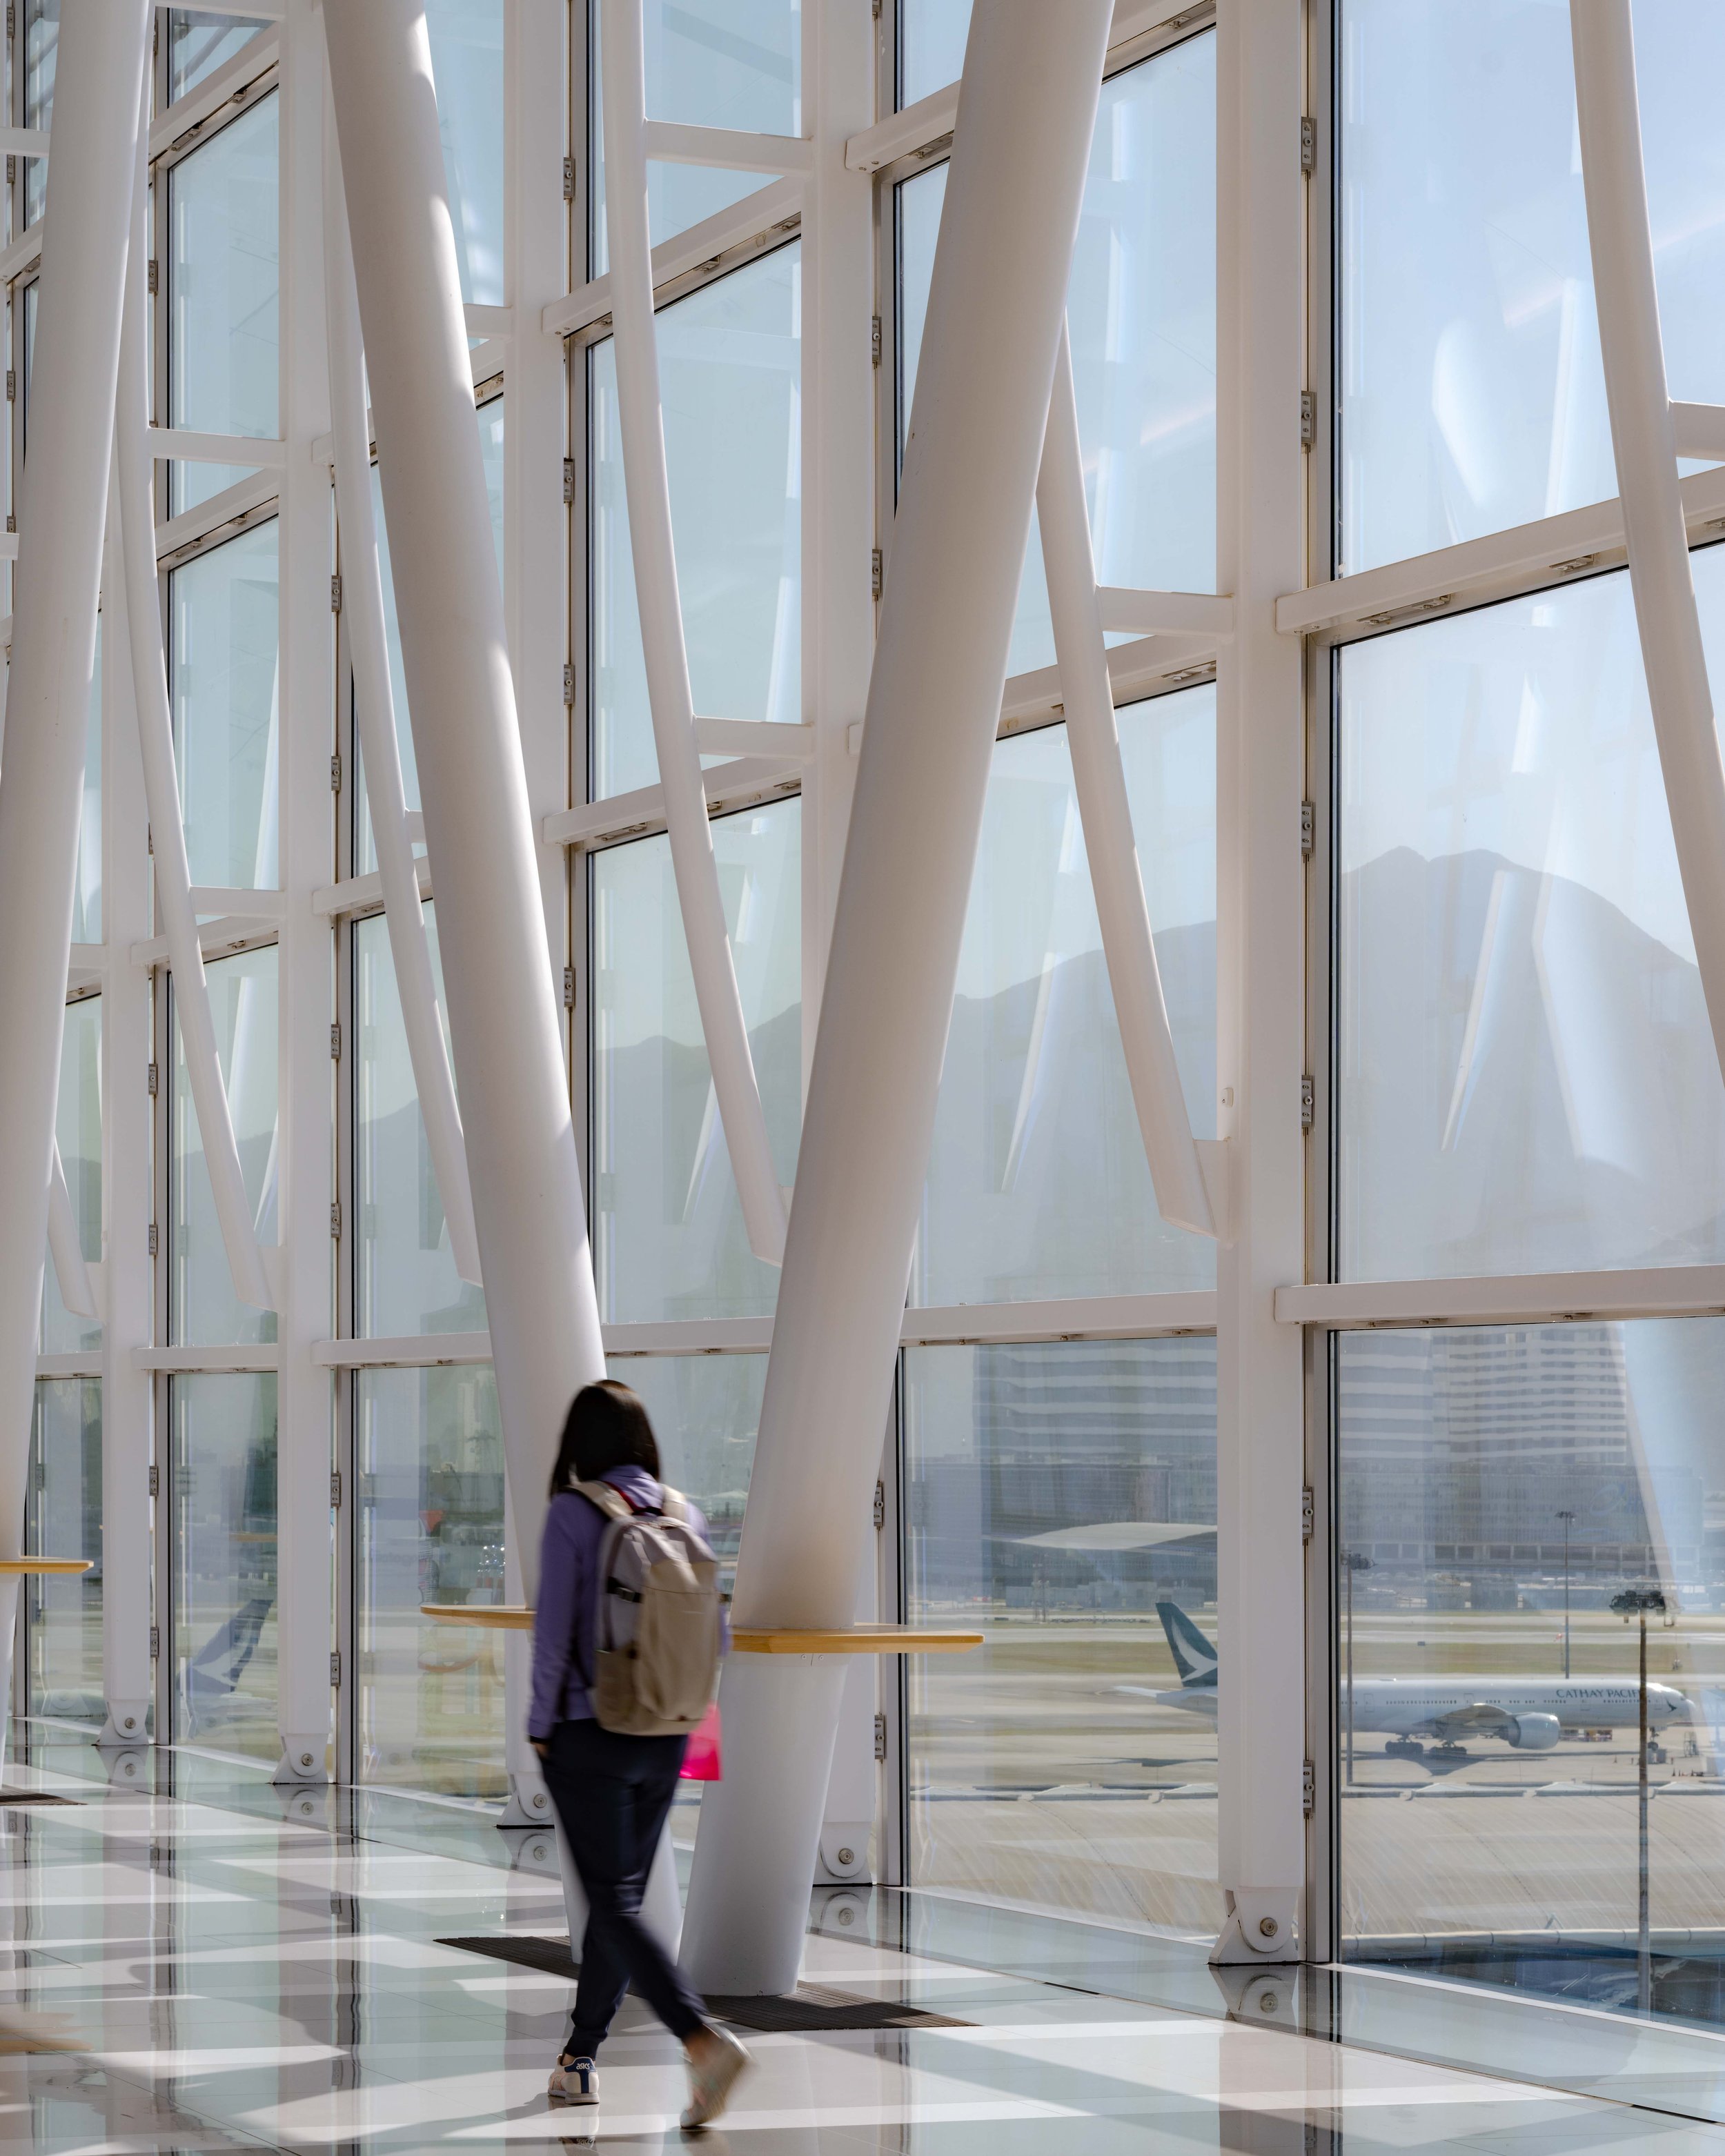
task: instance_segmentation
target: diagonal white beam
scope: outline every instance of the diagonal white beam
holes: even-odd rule
[[[1721,1070],[1725,1071],[1725,782],[1691,572],[1676,465],[1678,446],[1663,357],[1641,143],[1630,0],[1572,0],[1571,20],[1581,156],[1607,398],[1645,675],[1688,917]]]
[[[1068,334],[1061,328],[1036,499],[1067,734],[1091,876],[1128,1076],[1159,1209],[1165,1220],[1212,1237],[1215,1227],[1184,1099],[1158,968],[1130,810],[1104,641],[1083,477],[1079,425]]]
[[[31,451],[19,479],[20,552],[16,580],[3,771],[0,773],[0,915],[8,931],[0,946],[0,1556],[23,1552],[26,1482],[74,896],[135,153],[150,13],[143,0],[63,0],[58,44],[54,164],[46,207],[34,357]],[[10,1667],[13,1601],[10,1590],[0,1600],[0,1681]]]
[[[706,807],[673,542],[654,314],[645,133],[644,35],[641,0],[603,0],[602,57],[608,227],[619,411],[633,561],[646,677],[675,880],[715,1093],[751,1248],[757,1257],[778,1265],[785,1248],[784,1201],[769,1144],[726,927]]]
[[[353,649],[355,711],[367,782],[366,789],[389,939],[413,1072],[457,1271],[463,1279],[477,1285],[481,1278],[460,1115],[442,1027],[409,829],[388,662],[380,561],[373,505],[359,320],[339,156],[333,125],[325,135],[325,264],[334,475],[341,548],[344,603]]]
[[[223,1249],[238,1297],[254,1307],[275,1308],[275,1295],[257,1236],[222,1073],[193,902],[179,793],[163,648],[156,556],[152,455],[148,428],[146,356],[147,163],[140,153],[131,176],[132,244],[126,267],[115,444],[128,634],[141,764],[151,828],[157,905],[172,967],[174,1007]]]
[[[978,0],[968,34],[964,92],[932,281],[925,337],[809,1088],[802,1149],[735,1589],[740,1624],[849,1628],[856,1608],[939,1085],[1106,47],[1111,0]],[[839,1708],[842,1666],[773,1668],[771,1657],[734,1657],[723,1679],[727,1776],[705,1795],[684,1937],[685,1964],[703,1989],[735,1992],[788,1990],[795,1979]]]
[[[424,821],[437,877],[441,954],[495,1363],[511,1525],[529,1599],[536,1587],[540,1534],[557,1435],[575,1391],[604,1374],[604,1360],[502,598],[490,527],[423,0],[324,0],[325,28]]]

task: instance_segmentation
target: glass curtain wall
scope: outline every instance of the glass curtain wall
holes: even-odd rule
[[[1656,2015],[1725,2021],[1718,1895],[1721,1685],[1716,1612],[1725,1588],[1725,1478],[1717,1454],[1721,1321],[1685,1315],[1678,1269],[1725,1258],[1725,1096],[1679,870],[1628,578],[1557,545],[1530,589],[1342,644],[1318,721],[1332,761],[1333,1281],[1401,1283],[1398,1304],[1417,1314],[1424,1283],[1465,1280],[1484,1303],[1518,1277],[1540,1322],[1331,1333],[1339,1947],[1349,1958]],[[1579,144],[1568,9],[1342,0],[1336,567],[1351,574],[1609,501],[1617,492]],[[1671,396],[1718,403],[1722,198],[1698,72],[1722,36],[1712,10],[1637,7],[1633,25],[1660,321]],[[1701,547],[1690,563],[1714,701],[1725,691],[1725,555]],[[1589,1275],[1640,1275],[1640,1302],[1656,1313],[1671,1279],[1673,1315],[1596,1322]]]
[[[91,1569],[81,1574],[30,1576],[25,1582],[26,1696],[30,1715],[99,1727],[105,1718],[102,1648],[102,1563],[101,1384],[94,1378],[39,1380],[33,1421],[26,1546],[32,1553],[89,1561]]]

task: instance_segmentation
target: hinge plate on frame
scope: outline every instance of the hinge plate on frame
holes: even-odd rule
[[[563,701],[566,706],[572,707],[576,702],[577,694],[577,680],[575,665],[572,663],[565,665],[563,670]]]
[[[159,1092],[159,1064],[152,1060],[146,1067],[146,1086],[149,1096],[154,1098]]]
[[[160,1650],[160,1627],[153,1624],[150,1628],[149,1639],[150,1658],[153,1661],[159,1658]]]
[[[148,1495],[152,1500],[160,1497],[160,1470],[158,1465],[151,1464],[148,1470]]]
[[[1301,1784],[1302,1817],[1308,1819],[1312,1817],[1315,1810],[1316,1798],[1316,1773],[1314,1762],[1309,1758],[1302,1762]]]
[[[341,1683],[341,1657],[339,1650],[332,1650],[330,1656],[329,1681],[331,1689],[340,1690]]]
[[[882,597],[884,571],[883,552],[877,547],[870,552],[871,597],[877,601]]]
[[[886,1522],[886,1496],[884,1481],[877,1480],[875,1488],[872,1507],[872,1515],[873,1525],[876,1532],[883,1531]]]
[[[1317,400],[1315,393],[1307,389],[1300,393],[1300,441],[1302,449],[1309,450],[1315,445],[1317,433]]]
[[[340,573],[332,573],[330,581],[330,602],[331,613],[340,614],[342,605],[342,580]]]
[[[1302,1075],[1301,1081],[1301,1126],[1302,1132],[1309,1132],[1313,1127],[1315,1113],[1315,1081],[1310,1075]]]
[[[341,1028],[338,1021],[330,1026],[330,1053],[332,1060],[340,1060],[342,1047]]]
[[[1302,1486],[1301,1510],[1301,1527],[1302,1544],[1311,1543],[1315,1532],[1315,1491],[1310,1484]]]
[[[1302,173],[1309,177],[1316,170],[1317,155],[1317,131],[1315,120],[1311,116],[1302,116],[1300,124],[1300,165]]]
[[[9,403],[15,401],[16,396],[17,376],[15,368],[8,368],[6,372],[6,401]]]
[[[572,458],[565,458],[562,462],[562,501],[567,505],[573,504],[576,499],[576,463]]]
[[[6,158],[6,179],[8,185],[15,185],[18,178],[18,159],[15,155],[8,154]]]
[[[342,767],[341,757],[338,753],[331,756],[330,766],[330,784],[332,791],[337,793],[341,790],[342,778]]]
[[[871,318],[870,348],[872,365],[876,367],[881,366],[883,352],[883,326],[881,316],[877,314]]]
[[[331,1471],[330,1483],[330,1505],[331,1510],[340,1510],[342,1501],[342,1478],[340,1470]]]
[[[563,201],[573,202],[575,198],[578,177],[576,161],[572,156],[567,156],[562,161],[562,190]]]
[[[6,35],[9,40],[16,36],[16,7],[9,3],[6,8]],[[154,25],[152,21],[152,54],[155,51]]]
[[[572,1010],[576,1008],[577,993],[577,978],[575,967],[569,965],[563,969],[562,993],[563,1007],[567,1009]]]
[[[159,261],[152,257],[147,262],[146,278],[147,290],[150,295],[156,295],[159,294],[160,277]]]
[[[1302,860],[1310,860],[1314,850],[1316,816],[1314,803],[1302,800],[1300,810],[1300,846]]]
[[[342,1221],[341,1207],[338,1200],[331,1204],[329,1219],[329,1231],[331,1237],[339,1240],[342,1233]]]
[[[877,1713],[874,1718],[874,1758],[878,1762],[884,1762],[887,1756],[887,1722],[885,1713]]]
[[[152,1260],[158,1255],[158,1225],[153,1222],[149,1224],[147,1230],[147,1254]]]

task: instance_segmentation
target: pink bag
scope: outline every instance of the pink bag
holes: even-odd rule
[[[717,1702],[709,1706],[703,1718],[689,1738],[679,1778],[701,1782],[716,1782],[721,1779],[721,1727]]]

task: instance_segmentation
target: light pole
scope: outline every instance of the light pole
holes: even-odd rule
[[[1573,1509],[1564,1508],[1558,1511],[1556,1515],[1563,1526],[1563,1675],[1567,1681],[1571,1676],[1570,1575],[1570,1531],[1576,1515]]]
[[[1651,2010],[1649,1886],[1649,1820],[1647,1670],[1647,1615],[1652,1610],[1671,1623],[1664,1594],[1658,1588],[1630,1588],[1614,1597],[1609,1606],[1627,1621],[1635,1615],[1639,1620],[1638,1881],[1638,2008],[1644,2013]]]
[[[1361,1552],[1345,1552],[1340,1560],[1346,1580],[1346,1750],[1345,1779],[1350,1785],[1354,1780],[1353,1586],[1355,1573],[1372,1568],[1372,1560]]]

